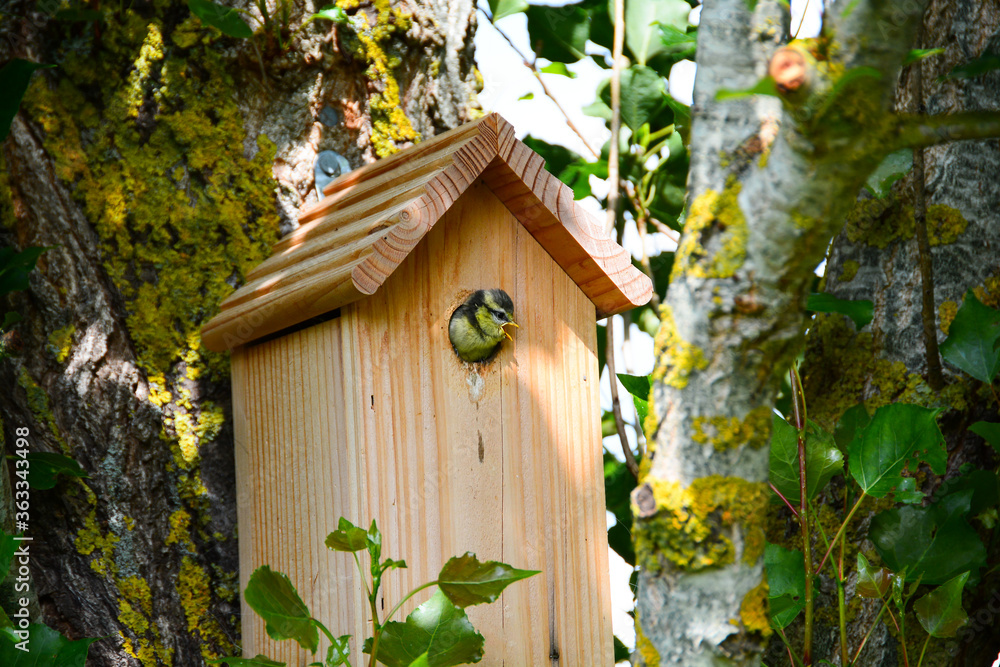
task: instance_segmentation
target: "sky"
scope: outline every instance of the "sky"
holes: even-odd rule
[[[499,113],[514,127],[520,139],[528,135],[569,148],[584,157],[592,157],[582,140],[570,129],[556,104],[548,97],[521,58],[498,31],[503,31],[520,52],[532,58],[524,13],[503,17],[494,27],[480,10],[478,17],[479,25],[475,40],[477,65],[483,76],[484,88],[478,97],[485,111]],[[589,58],[567,66],[576,78],[553,74],[541,74],[552,94],[591,146],[598,148],[608,141],[610,134],[602,120],[584,115],[581,109],[594,101],[596,88],[610,74]],[[632,568],[609,548],[614,632],[629,648],[634,647],[635,636],[632,618],[628,614],[633,605],[628,583]],[[653,364],[653,339],[633,325],[627,343],[615,351],[617,371],[644,376],[652,371]],[[817,0],[792,0],[791,26],[802,38],[818,34],[821,2]],[[697,66],[691,61],[682,61],[673,68],[668,79],[669,92],[677,100],[689,105]],[[648,238],[650,254],[673,249],[673,243],[661,234],[651,234]],[[624,239],[624,245],[638,258],[642,246],[633,227]],[[635,415],[626,391],[619,385],[625,421],[635,422]],[[604,372],[601,383],[602,408],[609,410],[611,405],[609,377]],[[603,220],[604,213],[598,201],[592,197],[580,203]],[[609,190],[606,183],[591,176],[592,191],[603,196]],[[617,437],[605,438],[605,446],[621,458],[621,449]],[[618,316],[615,320],[615,341],[624,340],[624,321]],[[588,53],[609,53],[602,47],[588,42]],[[700,7],[694,9],[689,20],[696,26],[700,12]],[[481,9],[489,12],[487,1],[480,0]],[[628,429],[633,446],[636,434],[634,429]],[[537,2],[533,4],[568,4],[561,2]],[[538,67],[549,63],[540,59]],[[614,518],[609,514],[609,525],[613,524]],[[532,99],[521,99],[530,93]]]

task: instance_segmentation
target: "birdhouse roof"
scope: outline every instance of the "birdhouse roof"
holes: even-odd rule
[[[204,346],[217,351],[228,350],[331,311],[374,293],[442,216],[471,184],[480,179],[595,304],[598,319],[647,303],[653,290],[650,279],[632,264],[630,254],[606,234],[601,223],[574,201],[572,190],[544,169],[544,160],[515,137],[514,129],[497,114],[493,113],[342,176],[325,186],[323,199],[301,211],[300,227],[274,245],[272,256],[247,274],[247,283],[222,303],[221,312],[202,329]]]

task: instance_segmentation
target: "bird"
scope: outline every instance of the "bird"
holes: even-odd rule
[[[449,323],[449,337],[455,352],[459,358],[467,362],[484,362],[492,358],[497,352],[504,337],[513,340],[504,327],[508,324],[518,326],[513,319],[514,306],[511,297],[502,289],[477,290],[452,313]]]

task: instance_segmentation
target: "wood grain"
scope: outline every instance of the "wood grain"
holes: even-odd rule
[[[353,302],[377,291],[471,184],[480,179],[593,302],[599,318],[647,303],[653,288],[648,278],[632,265],[629,253],[605,236],[600,224],[574,201],[571,189],[544,170],[543,160],[515,137],[512,127],[496,114],[492,114],[343,176],[326,186],[328,196],[302,212],[300,228],[274,245],[274,255],[248,274],[249,282],[222,303],[221,313],[202,329],[203,343],[211,350],[224,351]],[[351,277],[345,283],[345,268]]]
[[[496,603],[466,610],[486,640],[485,666],[611,665],[612,650],[594,304],[484,183],[475,182],[452,204],[372,296],[342,307],[340,318],[260,344],[245,346],[233,355],[242,584],[255,568],[265,563],[289,574],[312,611],[336,634],[353,633],[357,639],[370,631],[367,605],[350,555],[326,551],[321,544],[341,515],[363,525],[377,519],[387,557],[405,558],[410,567],[386,574],[383,607],[388,610],[409,589],[434,578],[447,558],[469,551],[543,573],[511,586]],[[457,359],[448,340],[447,323],[452,311],[475,289],[500,286],[513,296],[519,328],[493,361],[473,368]],[[303,666],[309,657],[288,642],[272,643],[255,613],[243,607],[244,650]],[[403,607],[404,615],[429,596],[427,592]]]

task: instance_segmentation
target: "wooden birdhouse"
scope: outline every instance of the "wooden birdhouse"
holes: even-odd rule
[[[353,633],[355,657],[370,625],[364,590],[352,558],[323,546],[341,515],[362,526],[377,519],[387,556],[406,560],[410,568],[388,573],[384,590],[386,611],[410,589],[432,579],[448,558],[467,552],[543,573],[509,587],[496,603],[467,608],[471,621],[486,638],[484,665],[612,665],[612,641],[595,320],[648,302],[651,282],[632,265],[630,258],[574,200],[570,189],[543,169],[543,160],[516,138],[512,127],[492,114],[338,178],[325,188],[326,197],[302,212],[300,227],[275,245],[273,255],[249,274],[247,284],[222,303],[222,312],[202,329],[204,345],[216,351],[231,350],[242,586],[256,567],[266,564],[288,574],[314,615],[337,635]],[[489,362],[469,364],[458,359],[448,338],[449,316],[474,290],[500,287],[512,297],[518,328]],[[244,601],[242,625],[244,656],[259,653],[300,666],[312,659],[291,642],[273,643]]]

